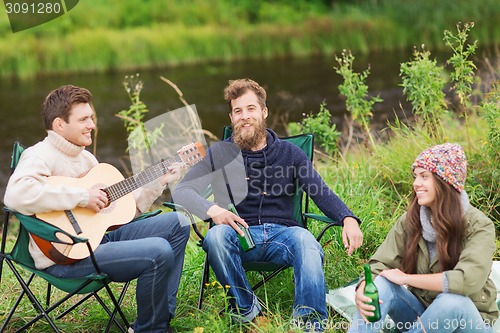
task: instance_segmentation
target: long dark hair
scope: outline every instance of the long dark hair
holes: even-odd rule
[[[434,174],[431,174],[434,178],[436,186],[436,193],[434,201],[431,208],[433,219],[433,227],[437,234],[436,242],[437,254],[442,271],[453,269],[457,263],[462,250],[463,240],[465,229],[465,221],[459,193],[450,185]],[[417,201],[415,193],[413,193],[413,198],[408,209],[406,224],[408,234],[407,245],[402,261],[401,270],[409,274],[415,274],[417,269],[417,264],[418,258],[415,254],[417,253],[418,242],[422,236],[422,229],[420,219],[420,206]]]

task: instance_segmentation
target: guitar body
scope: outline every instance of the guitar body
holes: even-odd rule
[[[79,207],[65,211],[55,211],[36,214],[38,218],[63,230],[68,234],[88,239],[88,242],[93,252],[97,248],[106,232],[111,227],[118,226],[128,223],[134,218],[136,211],[136,203],[132,193],[136,189],[149,183],[165,174],[173,163],[180,163],[185,166],[192,166],[207,155],[202,143],[196,142],[183,147],[178,151],[178,155],[168,160],[163,160],[157,164],[149,167],[137,174],[126,179],[122,175],[119,170],[110,164],[102,163],[96,165],[84,176],[80,178],[53,176],[47,178],[47,182],[53,186],[67,186],[85,189],[102,189],[107,193],[109,205],[98,213],[88,208]],[[52,243],[32,234],[33,239],[44,254],[53,261],[59,264],[70,264],[90,256],[89,250],[86,243],[71,245]],[[60,233],[57,238],[68,243],[73,243],[66,234]]]
[[[136,211],[136,202],[131,192],[112,202],[98,213],[90,209],[81,207],[77,207],[71,210],[71,212],[81,230],[80,234],[72,224],[65,211],[55,211],[36,214],[38,218],[58,227],[70,234],[88,239],[93,251],[97,248],[106,232],[111,227],[126,224],[134,218]],[[54,186],[63,185],[85,189],[96,188],[105,188],[124,179],[120,171],[110,164],[101,163],[93,167],[83,178],[77,178],[57,176],[48,177],[47,182]],[[42,251],[46,255],[57,263],[68,264],[85,258],[89,256],[89,251],[85,243],[81,243],[70,246],[63,244],[47,242],[37,237],[33,237],[35,241]],[[61,239],[67,238],[64,234],[60,234]]]

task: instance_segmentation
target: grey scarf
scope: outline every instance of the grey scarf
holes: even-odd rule
[[[435,258],[436,254],[436,242],[437,234],[432,225],[432,216],[430,208],[426,206],[420,206],[420,220],[422,227],[422,237],[426,242],[429,252],[430,259],[431,261]],[[465,190],[461,190],[460,197],[463,214],[467,212],[470,207],[470,204],[468,196]]]

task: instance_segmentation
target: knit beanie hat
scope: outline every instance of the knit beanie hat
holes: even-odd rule
[[[412,166],[412,170],[418,167],[420,167],[434,173],[446,182],[452,186],[460,193],[463,189],[465,184],[467,164],[466,157],[463,149],[459,144],[447,143],[445,144],[437,145],[429,148],[420,153],[415,160]]]

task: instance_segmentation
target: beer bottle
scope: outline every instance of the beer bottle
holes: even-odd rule
[[[242,226],[240,223],[236,222],[238,226],[243,230],[244,236],[241,236],[238,232],[238,237],[243,250],[246,252],[251,250],[255,248],[255,244],[253,239],[248,229]],[[228,206],[229,211],[239,216],[234,205],[235,204],[230,203]]]
[[[377,321],[381,318],[380,307],[379,301],[378,290],[373,281],[371,270],[369,264],[365,264],[364,267],[365,276],[365,280],[364,295],[371,298],[371,302],[367,303],[375,307],[375,310],[373,310],[373,316],[366,317],[368,321],[373,322]]]

